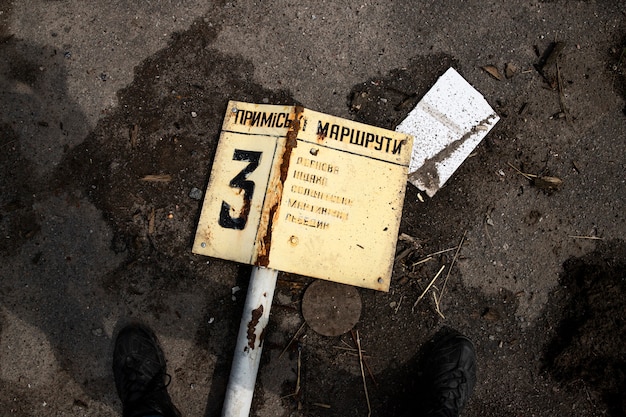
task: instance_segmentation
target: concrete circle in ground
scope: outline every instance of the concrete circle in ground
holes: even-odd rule
[[[345,333],[351,330],[358,321],[360,317],[362,305],[361,298],[357,288],[347,285],[340,284],[328,281],[318,280],[313,283],[307,288],[302,301],[302,311],[304,318],[309,326],[316,332],[325,336],[337,336]]]

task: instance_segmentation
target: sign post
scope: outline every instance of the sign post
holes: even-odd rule
[[[413,139],[410,135],[378,128],[294,106],[261,105],[231,101],[226,114],[193,246],[194,253],[255,265],[248,290],[222,416],[248,416],[266,327],[279,270],[366,288],[388,291],[391,277]]]
[[[262,267],[254,267],[251,275],[239,329],[238,336],[222,411],[222,416],[229,417],[244,417],[248,416],[252,401],[256,379],[262,352],[263,332],[268,323],[273,296],[279,271]]]

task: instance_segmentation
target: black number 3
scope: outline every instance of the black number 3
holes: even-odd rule
[[[245,228],[250,210],[252,196],[255,188],[255,182],[246,179],[258,166],[262,152],[254,151],[250,151],[234,149],[233,160],[238,161],[245,161],[250,163],[229,182],[230,187],[243,190],[243,205],[240,213],[240,217],[234,218],[230,215],[231,205],[224,201],[222,203],[218,224],[225,228],[240,230]]]

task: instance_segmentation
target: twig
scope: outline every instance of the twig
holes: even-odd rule
[[[297,376],[296,387],[294,395],[298,395],[300,391],[301,381],[301,356],[302,350],[298,348],[297,374]]]
[[[358,330],[356,330],[356,342],[359,353],[361,373],[364,387],[365,394],[368,408],[368,417],[372,416],[371,415],[371,406],[367,387],[365,375],[364,371],[363,360],[360,341],[359,334]]]
[[[295,391],[292,393],[281,397],[281,399],[284,399],[298,396],[300,392],[301,384],[301,349],[298,350],[297,372],[297,377]]]
[[[338,346],[333,346],[333,348],[347,351],[347,353],[351,354],[353,353],[358,355],[358,350],[345,341],[345,340],[341,339],[341,344],[342,342],[345,346],[346,347]],[[353,331],[351,331],[351,336],[355,345],[356,345],[356,341],[355,336]],[[366,349],[361,351],[365,354],[366,353]]]
[[[168,182],[172,180],[172,179],[171,175],[167,174],[150,174],[141,178],[141,181],[154,182]]]
[[[294,341],[300,332],[303,328],[305,326],[306,322],[303,322],[299,329],[296,332],[289,342],[283,350],[279,356],[278,359],[280,359],[284,354],[290,346]]]
[[[343,350],[351,352],[357,352],[357,349],[351,347],[333,346],[333,348],[341,350]]]
[[[2,149],[9,146],[10,145],[16,142],[18,140],[13,140],[9,141],[1,146],[0,145],[0,149]]]
[[[533,178],[537,178],[537,176],[535,175],[524,173],[514,166],[511,163],[507,162],[508,165],[521,175],[525,177],[528,180],[532,181]]]
[[[346,342],[345,340],[341,339],[341,342],[349,348],[350,349],[355,350],[357,349],[355,349]],[[353,338],[355,337],[352,334]]]
[[[432,293],[436,309],[436,311],[439,315],[441,318],[445,320],[445,317],[440,310],[439,301],[437,298],[435,293],[434,292]]]
[[[417,305],[422,299],[427,292],[434,283],[439,276],[441,274],[445,267],[445,265],[442,265],[440,269],[431,281],[426,288],[418,298],[414,304],[412,308],[412,312],[413,311]]]
[[[562,79],[559,65],[558,64],[558,56],[555,63],[557,74],[557,83],[559,94],[559,98],[560,106],[561,110],[565,116],[566,121],[570,123],[570,120],[567,109],[566,109],[564,100],[565,100],[564,94],[563,87]]]
[[[398,314],[397,313],[403,300],[404,296],[405,295],[401,295],[398,303],[394,311],[394,314]]]
[[[366,355],[363,355],[363,362],[367,370],[370,377],[374,383],[375,386],[378,387],[378,384],[375,378],[367,361],[367,358],[370,358]]]
[[[429,261],[433,259],[433,257],[431,256],[429,256],[425,258],[412,264],[412,267],[414,267],[418,265]]]
[[[349,351],[345,352],[345,355],[358,357],[358,351],[352,352]],[[364,353],[363,357],[364,359],[368,359],[372,357],[368,355],[366,355]]]
[[[344,348],[340,346],[333,346],[334,349],[342,350],[346,352],[344,353],[348,355],[353,355],[358,356],[358,350],[354,348]],[[367,355],[365,350],[363,350],[363,357],[365,358],[369,358],[372,356]]]
[[[424,263],[432,259],[434,256],[448,252],[456,249],[456,247],[452,247],[454,248],[450,248],[438,251],[427,255],[422,260],[415,262],[417,263],[412,264],[412,268],[418,265],[419,264]]]
[[[453,267],[458,257],[458,255],[462,246],[464,242],[465,237],[467,233],[467,229],[463,235],[460,241],[448,271],[441,290],[437,304],[440,302],[444,292],[446,288],[447,283]]]
[[[457,247],[453,247],[451,248],[450,248],[438,251],[427,255],[427,257],[429,257],[445,253],[451,251],[455,250],[456,248]]]
[[[605,239],[601,237],[591,236],[583,236],[573,235],[568,237],[571,237],[569,238],[581,239],[598,240],[603,240]]]

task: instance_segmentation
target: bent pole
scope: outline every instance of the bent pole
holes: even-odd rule
[[[257,374],[261,357],[263,340],[265,329],[269,320],[270,311],[278,274],[278,270],[260,267],[254,267],[251,276],[241,321],[228,384],[221,417],[248,417],[252,401]]]

